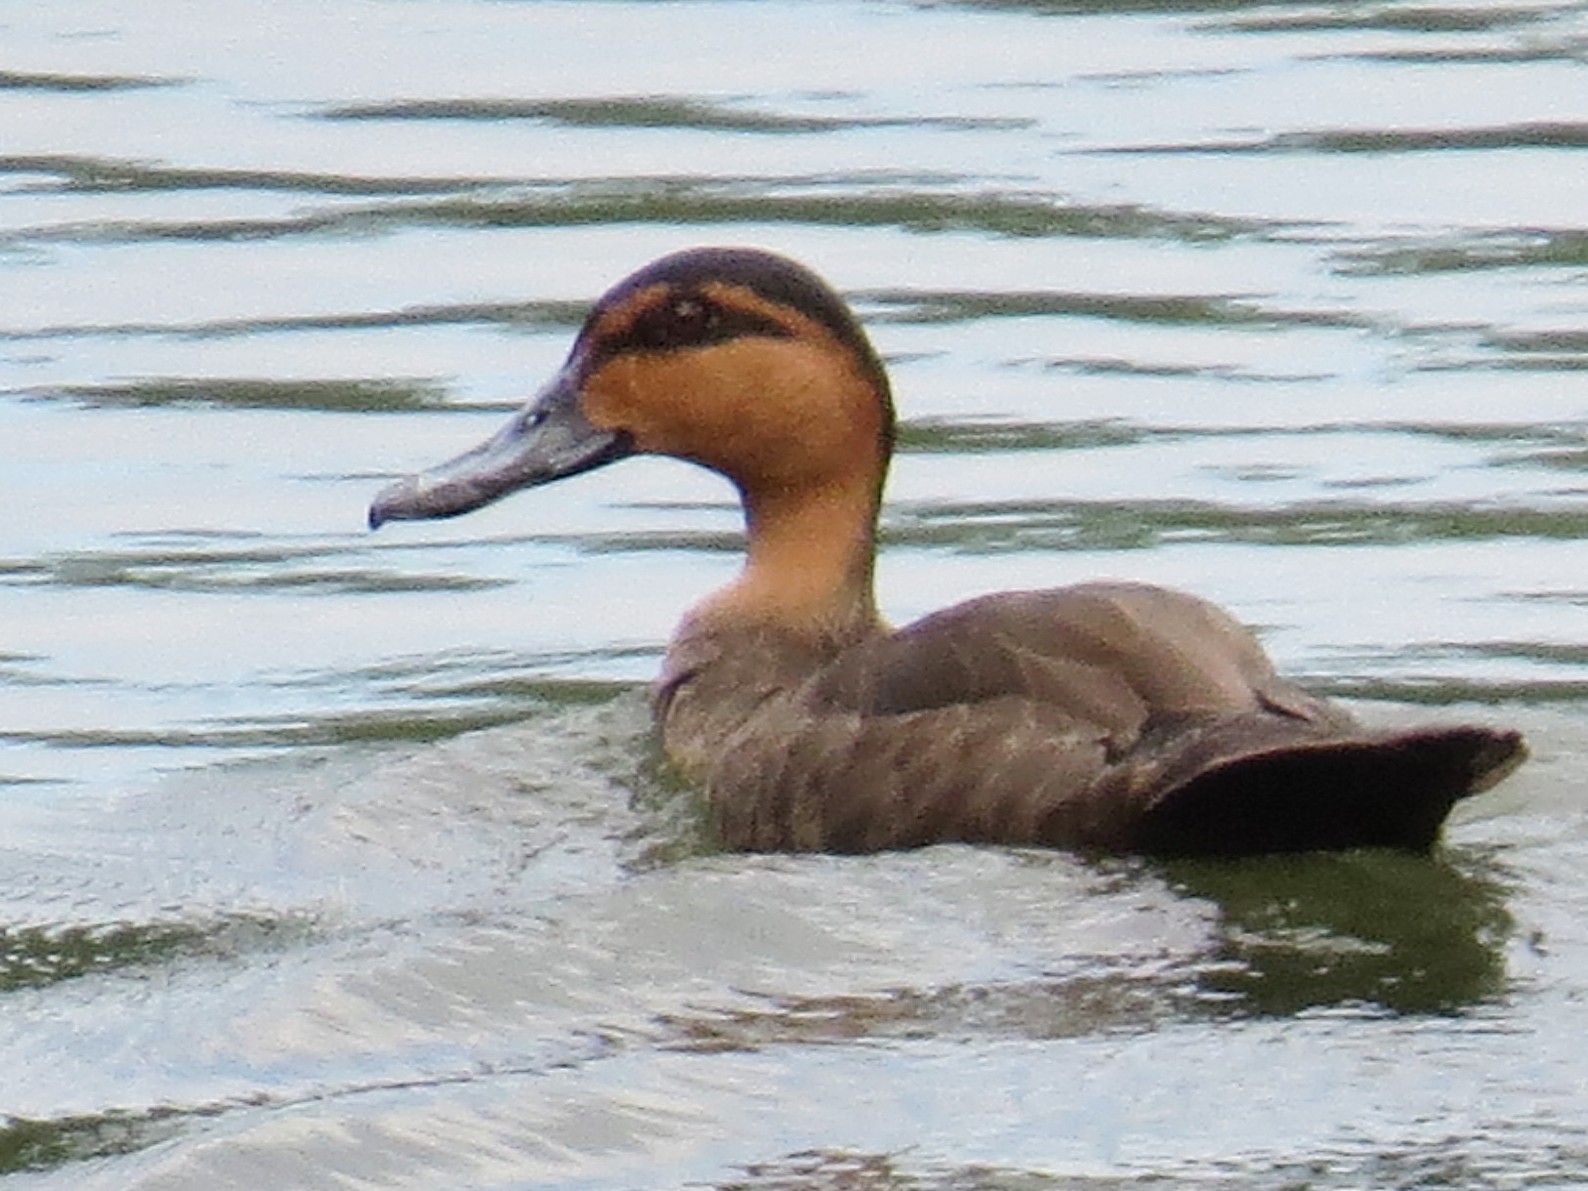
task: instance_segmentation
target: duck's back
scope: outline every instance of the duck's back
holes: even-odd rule
[[[1522,757],[1517,735],[1464,726],[1385,736],[1364,731],[1344,711],[1279,678],[1251,633],[1214,606],[1180,592],[1134,584],[1089,584],[1047,591],[1002,593],[958,605],[895,632],[880,631],[839,648],[824,648],[781,630],[717,624],[685,630],[674,644],[658,697],[665,747],[686,774],[704,782],[720,834],[727,846],[760,850],[869,851],[949,841],[1021,843],[1166,854],[1227,854],[1367,846],[1427,849],[1455,800],[1495,782]]]

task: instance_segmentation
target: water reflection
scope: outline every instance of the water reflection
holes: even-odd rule
[[[95,1158],[132,1153],[177,1134],[189,1118],[184,1114],[166,1110],[146,1113],[106,1113],[50,1119],[7,1117],[0,1125],[0,1175],[45,1170]]]
[[[1404,1014],[1459,1013],[1497,1005],[1507,993],[1506,948],[1516,928],[1507,907],[1508,888],[1500,873],[1479,863],[1375,853],[1272,858],[1229,864],[1184,863],[1168,867],[1169,880],[1184,894],[1208,899],[1219,908],[1219,920],[1210,963],[1197,972],[1197,986],[1212,996],[1228,997],[1228,1012],[1286,1016],[1319,1009],[1346,1008]]]

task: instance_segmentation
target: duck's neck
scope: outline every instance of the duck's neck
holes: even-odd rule
[[[813,489],[758,491],[744,494],[747,540],[746,566],[736,580],[701,604],[691,619],[783,630],[816,643],[839,647],[874,633],[879,626],[873,590],[873,566],[878,495],[874,483],[838,481]]]
[[[692,609],[674,633],[655,693],[655,707],[667,756],[683,775],[703,782],[735,732],[769,699],[790,691],[840,653],[881,630],[871,587],[877,493],[841,485],[795,492],[761,489],[745,498],[747,559],[737,579]]]

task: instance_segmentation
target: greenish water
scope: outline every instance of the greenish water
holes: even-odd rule
[[[1588,1177],[1588,891],[1588,579],[1588,186],[1588,6],[1414,3],[373,0],[17,3],[0,8],[0,1081],[0,1185],[21,1188],[1139,1188],[1580,1187]],[[1432,861],[1373,854],[1172,866],[959,846],[870,858],[724,856],[704,846],[692,798],[656,774],[642,693],[677,615],[736,567],[738,516],[725,486],[677,464],[638,460],[447,523],[362,529],[380,484],[477,441],[553,370],[592,297],[661,252],[711,242],[762,244],[808,261],[850,296],[890,364],[903,425],[883,524],[882,603],[898,622],[982,591],[1122,576],[1197,590],[1258,627],[1282,667],[1381,722],[1476,718],[1527,730],[1535,760],[1502,787],[1462,806]]]

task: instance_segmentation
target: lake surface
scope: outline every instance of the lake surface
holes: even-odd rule
[[[385,0],[10,0],[0,14],[0,1176],[5,1188],[1315,1188],[1566,1188],[1588,1183],[1588,6],[1582,3],[860,2]],[[738,515],[724,484],[676,463],[634,461],[447,523],[363,530],[366,503],[386,480],[471,446],[557,366],[589,300],[663,251],[711,242],[760,244],[806,260],[852,299],[891,365],[904,428],[885,515],[880,598],[896,622],[974,593],[1109,575],[1192,588],[1257,626],[1283,669],[1382,722],[1471,718],[1527,730],[1535,760],[1502,787],[1461,806],[1433,859],[1368,854],[1211,864],[1087,863],[1062,853],[954,847],[858,859],[723,856],[703,842],[692,801],[656,772],[642,694],[675,618],[736,568]]]

